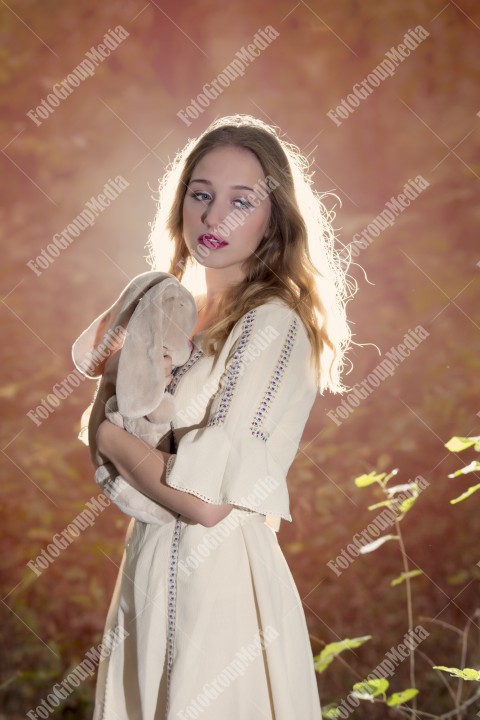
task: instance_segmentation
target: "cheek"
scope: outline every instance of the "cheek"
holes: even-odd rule
[[[251,215],[249,219],[250,221],[249,230],[251,236],[260,239],[264,236],[266,229],[268,225],[269,215],[269,210],[260,209],[259,211]]]
[[[250,253],[256,250],[260,244],[264,236],[264,224],[263,220],[255,219],[255,222],[251,224],[248,228],[245,226],[246,234],[245,232],[246,238],[245,247],[249,254]]]
[[[190,224],[192,219],[192,211],[188,203],[186,201],[183,206],[183,220],[184,226]]]

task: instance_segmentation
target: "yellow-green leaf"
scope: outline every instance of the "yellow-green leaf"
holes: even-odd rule
[[[394,500],[385,500],[380,502],[379,502],[372,505],[368,506],[368,510],[374,510],[381,507],[390,507],[394,505],[395,504]]]
[[[389,685],[389,681],[383,678],[377,679],[355,683],[353,687],[353,695],[359,699],[368,700],[372,699],[377,696],[385,693]]]
[[[416,501],[417,500],[417,496],[414,496],[407,498],[403,501],[402,502],[399,507],[399,510],[402,514],[406,514],[411,508]]]
[[[398,536],[390,534],[390,535],[383,536],[368,544],[360,548],[359,551],[362,555],[370,552],[372,552],[389,540],[399,540]]]
[[[461,502],[469,497],[478,490],[480,489],[480,484],[479,484],[472,486],[462,494],[456,498],[451,500],[450,499],[450,504],[455,504]]]
[[[418,493],[418,485],[414,482],[407,483],[401,484],[387,488],[385,489],[388,495],[392,496],[398,493],[401,493],[409,491]]]
[[[363,636],[356,638],[347,638],[343,640],[326,645],[320,653],[320,654],[314,657],[315,666],[315,670],[321,673],[328,667],[335,657],[336,657],[345,650],[354,649],[359,647],[366,642],[371,639],[371,636]]]
[[[403,572],[393,580],[391,581],[390,585],[393,587],[398,585],[404,582],[408,578],[416,577],[423,574],[424,571],[417,569],[406,572]]]
[[[370,472],[372,473],[362,475],[357,477],[354,481],[356,486],[360,488],[368,486],[376,482],[380,483],[386,475],[386,473],[382,473],[378,474],[375,472]]]
[[[480,671],[470,668],[458,669],[458,668],[442,666],[434,666],[433,670],[435,669],[447,672],[453,677],[461,678],[465,680],[474,681],[480,681]]]
[[[476,461],[472,461],[472,462],[460,469],[452,473],[448,474],[448,478],[453,478],[462,475],[468,474],[474,472],[480,471],[480,462]]]
[[[447,449],[453,452],[460,452],[480,442],[480,436],[466,437],[453,436],[445,445]]]
[[[334,720],[340,717],[339,712],[338,706],[333,704],[329,704],[329,705],[321,709],[322,714],[322,718],[324,718],[327,720]]]
[[[392,694],[387,700],[387,705],[391,707],[400,705],[407,702],[418,694],[418,689],[411,688]]]
[[[471,574],[466,570],[461,570],[456,573],[446,577],[447,581],[450,585],[454,585],[454,586],[462,584],[471,578]]]

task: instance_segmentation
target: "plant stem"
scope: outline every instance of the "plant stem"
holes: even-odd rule
[[[431,618],[423,616],[419,618],[421,621],[425,621],[434,623],[451,630],[463,637],[463,631],[456,627],[444,621],[439,620],[436,618]]]
[[[468,636],[471,625],[473,622],[473,617],[468,619],[463,632],[461,653],[460,664],[459,668],[463,669],[465,667],[467,650],[467,646]],[[460,677],[457,690],[457,704],[461,703],[462,692],[463,688],[463,679]]]
[[[480,699],[480,692],[478,692],[472,697],[463,703],[458,709],[462,711],[469,706]],[[457,709],[449,712],[438,716],[438,720],[446,720],[454,716],[457,711]]]
[[[462,714],[457,702],[456,699],[455,693],[451,685],[446,676],[442,671],[436,670],[436,672],[447,689],[449,694],[451,697],[457,712],[457,720],[462,720]],[[418,654],[425,659],[428,664],[432,667],[435,665],[434,661],[427,655],[422,651],[418,649]],[[421,618],[419,619],[429,620],[429,618]]]
[[[404,572],[407,574],[405,579],[407,604],[408,622],[410,632],[413,632],[413,614],[412,601],[411,582],[408,576],[409,568],[408,561],[399,522],[397,518],[395,522],[396,529],[403,562]],[[415,672],[415,648],[413,647],[409,657],[410,665],[410,683],[412,688],[416,689]],[[416,720],[417,716],[417,710],[416,695],[412,700],[412,716],[413,720]]]

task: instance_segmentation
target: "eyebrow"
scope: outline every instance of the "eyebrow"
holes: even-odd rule
[[[191,180],[189,184],[196,182],[199,182],[204,183],[211,186],[212,184],[210,180],[198,178],[196,179]],[[243,189],[248,190],[254,192],[254,189],[250,187],[241,185],[234,185],[230,187],[233,189]]]

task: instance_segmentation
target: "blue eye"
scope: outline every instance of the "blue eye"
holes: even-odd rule
[[[241,199],[239,199],[234,202],[238,202],[242,204],[242,206],[244,209],[253,207],[251,203],[249,201]]]
[[[204,201],[204,200],[205,199],[197,197],[200,195],[208,195],[207,193],[198,191],[190,194],[190,197],[194,198],[195,200]]]
[[[206,202],[210,197],[208,193],[200,191],[190,193],[190,197],[200,202]],[[242,199],[237,199],[233,201],[236,203],[241,203],[241,207],[244,209],[252,208],[254,206],[248,200]],[[202,195],[204,197],[198,197]]]

